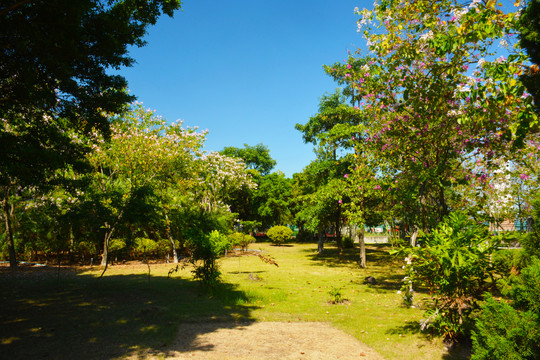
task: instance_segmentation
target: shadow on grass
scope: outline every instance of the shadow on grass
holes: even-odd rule
[[[443,354],[442,359],[445,360],[466,360],[470,359],[471,355],[471,343],[470,339],[464,339],[459,342],[455,343],[451,346],[447,346],[447,352]],[[421,335],[424,339],[428,341],[432,341],[440,336],[440,334],[437,334],[432,331],[428,330],[422,331],[419,323],[415,322],[408,322],[406,324],[389,329],[386,333],[389,334],[416,334]]]
[[[227,283],[219,286],[213,296],[203,295],[196,283],[187,279],[152,276],[149,281],[147,274],[106,276],[98,282],[94,276],[78,274],[75,270],[63,270],[57,281],[57,273],[38,271],[30,276],[0,272],[0,354],[9,354],[10,359],[50,358],[55,359],[109,359],[139,352],[154,354],[165,352],[175,338],[180,323],[205,323],[198,331],[209,332],[226,326],[230,327],[251,322],[250,312],[254,307],[250,306],[246,295]],[[197,330],[182,335],[188,347],[177,351],[191,351],[197,348],[196,340]]]
[[[327,266],[334,267],[358,265],[360,253],[360,249],[357,245],[353,248],[345,248],[340,259],[339,250],[334,244],[325,244],[324,250],[320,255],[316,251],[316,244],[314,244],[314,248],[303,250],[307,254],[307,258],[314,261],[317,266],[323,264]],[[379,266],[392,266],[396,264],[396,259],[388,253],[391,248],[388,244],[366,244],[366,261],[368,267]]]

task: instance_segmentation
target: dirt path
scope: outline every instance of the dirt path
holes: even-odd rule
[[[353,337],[325,323],[310,322],[287,323],[283,322],[258,322],[243,325],[224,323],[184,324],[180,326],[177,338],[170,348],[166,351],[167,359],[183,359],[240,360],[255,359],[259,360],[290,359],[314,360],[357,359],[384,360],[383,357]]]

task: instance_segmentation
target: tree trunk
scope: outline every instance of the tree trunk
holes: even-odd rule
[[[411,247],[415,247],[416,245],[416,240],[418,236],[419,231],[419,227],[415,225],[414,226],[414,231],[412,235],[411,236],[410,241],[410,245]]]
[[[341,224],[339,220],[335,222],[335,232],[336,244],[338,248],[339,252],[339,257],[340,261],[342,259],[344,254],[342,238],[341,233]]]
[[[105,224],[105,228],[109,230],[105,233],[104,242],[104,246],[102,258],[101,266],[105,266],[105,271],[107,267],[108,261],[108,252],[109,242],[118,223],[119,223],[123,216],[123,210],[122,210],[115,221],[114,225],[110,226],[106,221]]]
[[[355,232],[360,244],[360,253],[359,264],[361,268],[365,268],[367,267],[366,258],[365,235],[364,237],[364,227],[362,224],[360,230],[357,229]]]
[[[319,231],[318,247],[317,251],[319,255],[320,254],[324,251],[324,235],[322,230],[320,233]]]
[[[73,225],[70,224],[69,233],[70,239],[70,243],[68,251],[69,257],[69,265],[73,265],[74,261],[74,242],[73,229]]]
[[[173,256],[173,260],[176,265],[178,262],[178,254],[175,242],[171,235],[170,228],[170,221],[167,214],[165,212],[166,226],[166,234],[171,244],[172,248]]]
[[[109,240],[112,235],[112,231],[110,228],[105,234],[104,240],[104,244],[102,257],[101,266],[105,266],[106,267],[108,263],[108,254]]]
[[[13,231],[11,222],[12,208],[9,202],[9,189],[6,188],[4,191],[4,196],[2,204],[3,213],[5,220],[5,229],[8,246],[10,261],[10,265],[11,269],[15,269],[17,266],[16,254],[13,236]]]

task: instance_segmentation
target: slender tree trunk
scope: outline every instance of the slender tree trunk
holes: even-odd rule
[[[445,188],[441,187],[439,189],[439,201],[441,208],[441,216],[440,220],[441,220],[449,214],[449,210],[447,205],[446,200],[444,193],[444,189]]]
[[[108,223],[105,223],[105,226],[108,230],[105,235],[104,242],[104,249],[102,259],[101,266],[104,266],[104,269],[102,273],[99,278],[103,277],[103,276],[107,269],[108,265],[108,249],[110,240],[118,223],[119,223],[123,216],[123,209],[120,213],[113,226],[109,226]]]
[[[320,254],[324,251],[324,235],[322,230],[321,232],[319,232],[318,243],[318,247],[317,251],[319,255]]]
[[[341,260],[343,257],[344,252],[343,247],[343,245],[341,233],[341,224],[339,220],[340,219],[338,219],[335,224],[335,232],[336,242],[339,252],[339,259]]]
[[[13,232],[11,220],[12,212],[12,207],[9,201],[9,190],[7,187],[4,191],[2,205],[3,214],[5,219],[5,229],[8,246],[10,261],[10,265],[11,269],[15,269],[17,266],[15,247],[13,236]]]
[[[105,234],[104,238],[104,242],[102,258],[101,265],[106,267],[108,263],[108,255],[109,241],[111,237],[114,230],[114,228],[110,228],[106,223],[106,228],[107,226],[108,230]]]
[[[358,228],[355,232],[360,244],[359,264],[361,268],[365,268],[367,267],[366,258],[365,235],[364,237],[364,225],[362,224],[359,230]]]
[[[104,240],[104,248],[102,258],[101,266],[104,266],[103,272],[101,274],[99,278],[102,278],[108,267],[108,250],[110,238],[111,238],[114,231],[114,227],[112,227],[106,232]]]
[[[69,232],[70,240],[70,245],[68,250],[69,258],[69,265],[73,265],[74,261],[74,246],[73,229],[73,225],[70,224]]]
[[[416,225],[414,225],[414,230],[411,236],[410,241],[410,245],[411,247],[415,247],[416,246],[416,242],[418,235],[419,231],[419,227]]]
[[[173,260],[176,265],[178,262],[178,254],[175,242],[173,238],[172,237],[170,230],[170,221],[167,214],[165,212],[166,226],[166,231],[167,237],[171,244],[173,255]]]

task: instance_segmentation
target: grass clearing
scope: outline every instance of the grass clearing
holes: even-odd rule
[[[356,261],[358,252],[355,248],[347,250],[343,259],[339,262],[337,249],[329,244],[322,256],[315,253],[315,244],[298,244],[283,246],[257,243],[251,245],[251,249],[259,249],[276,260],[278,267],[262,262],[257,256],[230,256],[219,261],[224,283],[212,296],[202,294],[192,279],[189,266],[167,277],[172,264],[151,264],[151,277],[145,264],[111,266],[102,280],[96,280],[100,273],[100,267],[63,269],[58,277],[55,269],[39,270],[25,275],[24,271],[14,276],[3,269],[0,275],[0,354],[13,354],[12,359],[40,357],[59,359],[77,357],[81,359],[112,358],[140,352],[159,354],[171,343],[181,322],[206,323],[269,321],[318,321],[327,322],[359,339],[388,359],[455,359],[466,358],[466,354],[449,354],[445,352],[441,340],[418,332],[418,321],[422,318],[423,310],[401,307],[401,297],[395,292],[400,288],[403,275],[400,263],[388,255],[388,247],[380,245],[367,245],[368,269],[359,269]],[[332,305],[333,294],[337,289],[344,302]],[[378,282],[374,285],[364,285],[364,278],[372,275]]]

